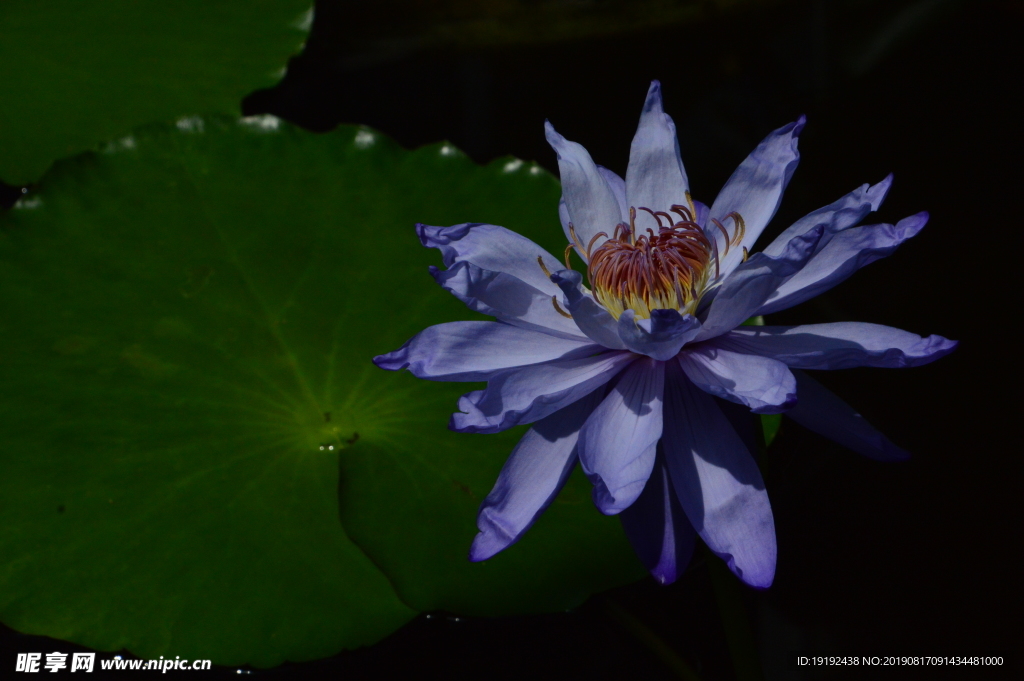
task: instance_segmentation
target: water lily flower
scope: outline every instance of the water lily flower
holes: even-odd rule
[[[660,84],[650,86],[632,145],[625,180],[594,162],[586,150],[546,125],[546,138],[557,154],[563,192],[559,213],[567,242],[563,262],[527,238],[502,227],[474,222],[447,227],[416,225],[423,246],[440,249],[446,269],[430,268],[436,281],[472,309],[498,321],[456,321],[428,327],[397,350],[373,359],[378,366],[438,381],[487,381],[487,387],[463,395],[449,427],[460,432],[495,433],[520,424],[534,424],[516,445],[480,510],[470,560],[485,560],[519,540],[559,492],[577,461],[593,484],[593,501],[603,514],[618,514],[632,545],[657,580],[670,584],[688,563],[698,535],[745,584],[766,589],[774,579],[777,543],[770,501],[752,452],[758,451],[753,414],[787,413],[793,420],[864,455],[881,460],[898,460],[907,456],[840,399],[803,372],[860,366],[907,367],[928,363],[952,351],[956,342],[869,323],[848,322],[794,326],[744,326],[743,321],[794,306],[841,283],[861,267],[885,256],[922,229],[929,215],[920,212],[894,224],[855,225],[881,204],[892,179],[863,186],[792,224],[760,253],[750,249],[773,216],[798,162],[797,139],[805,118],[773,131],[738,167],[709,208],[691,198],[672,119],[663,111]],[[586,278],[572,267],[572,252],[584,263]]]

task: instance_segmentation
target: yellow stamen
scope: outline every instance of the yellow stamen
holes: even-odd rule
[[[569,231],[572,242],[571,245],[575,247],[578,253],[585,261],[588,260],[588,255],[584,246],[578,237],[575,231],[574,225],[570,222],[568,226]]]
[[[542,260],[542,256],[538,256],[537,261],[544,274],[549,278],[551,277],[551,273]]]
[[[735,246],[741,243],[745,235],[745,223],[742,217],[736,212],[731,212],[725,217],[733,219],[736,231],[730,243]]]
[[[567,318],[572,319],[572,315],[562,309],[557,301],[557,296],[552,295],[552,303],[556,311],[561,315]]]

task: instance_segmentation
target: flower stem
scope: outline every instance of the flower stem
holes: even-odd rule
[[[742,595],[736,579],[728,569],[723,561],[705,548],[710,576],[737,681],[763,681],[763,675],[748,616],[742,600]]]

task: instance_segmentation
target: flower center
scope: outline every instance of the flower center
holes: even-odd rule
[[[618,319],[625,310],[632,309],[638,319],[650,318],[651,311],[657,309],[674,309],[683,314],[694,314],[702,298],[719,275],[719,251],[715,238],[709,237],[695,219],[695,209],[687,194],[688,206],[672,205],[669,212],[638,208],[653,215],[658,224],[658,231],[648,228],[645,234],[638,234],[635,224],[636,208],[630,208],[630,224],[619,223],[611,236],[595,249],[594,243],[607,233],[597,234],[586,247],[579,241],[571,224],[570,232],[574,242],[566,250],[566,256],[573,246],[588,263],[587,273],[596,300]],[[719,220],[710,220],[724,236],[724,253],[741,242],[745,229],[742,217],[732,212],[734,232],[731,236]]]
[[[707,282],[710,262],[714,251],[714,244],[694,221],[688,210],[680,206],[671,206],[681,219],[675,219],[668,213],[648,210],[659,223],[658,233],[649,228],[646,235],[637,235],[635,227],[635,208],[630,211],[630,226],[619,223],[611,237],[589,254],[588,275],[595,297],[616,319],[627,309],[632,309],[638,318],[649,318],[652,309],[676,309],[683,313],[692,313]],[[662,217],[666,218],[667,224],[662,224]]]

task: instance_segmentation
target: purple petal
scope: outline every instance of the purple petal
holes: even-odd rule
[[[899,461],[909,458],[909,453],[893,444],[844,401],[802,371],[796,370],[799,403],[785,414],[806,428],[869,458],[884,461]]]
[[[453,413],[449,428],[460,432],[493,433],[502,431],[516,425],[535,422],[579,400],[609,381],[637,357],[628,352],[605,352],[591,357],[540,364],[502,372],[492,377],[485,390],[470,392],[460,398],[458,406],[463,413]]]
[[[918,233],[927,222],[928,214],[923,212],[904,219],[895,225],[879,224],[848,229],[835,235],[824,248],[820,248],[802,269],[780,285],[756,314],[767,314],[791,307],[818,295],[842,282],[863,266],[889,255],[901,244]]]
[[[743,581],[752,587],[767,588],[774,579],[777,552],[772,511],[761,475],[748,447],[722,409],[714,398],[700,390],[670,364],[665,403],[665,424],[663,445],[670,476],[681,505],[692,525],[711,550],[725,561],[730,569]]]
[[[430,272],[440,286],[454,295],[472,310],[495,317],[509,324],[567,339],[586,340],[584,336],[575,323],[558,312],[553,298],[511,275],[482,269],[466,261],[459,261],[446,271],[432,266]]]
[[[545,132],[547,140],[556,153],[564,199],[569,217],[583,246],[587,246],[595,235],[601,232],[611,234],[616,226],[622,219],[618,201],[605,176],[600,172],[587,151],[583,146],[567,140],[557,132],[549,122],[545,122]]]
[[[781,254],[790,240],[819,225],[825,225],[825,231],[818,245],[819,250],[825,246],[834,235],[857,224],[870,212],[877,211],[889,190],[893,177],[891,173],[881,182],[872,186],[865,184],[833,203],[815,211],[802,218],[785,230],[770,244],[761,251],[767,255],[776,256]]]
[[[670,359],[678,354],[683,345],[694,338],[700,330],[700,322],[692,315],[682,315],[675,309],[661,309],[651,310],[651,318],[636,320],[634,310],[628,309],[620,315],[617,326],[618,335],[629,350],[663,361]]]
[[[451,267],[459,261],[466,261],[481,269],[511,275],[548,296],[555,295],[558,291],[538,263],[539,256],[551,272],[561,267],[560,261],[531,240],[503,227],[488,224],[467,223],[448,227],[439,227],[417,224],[416,230],[423,246],[440,249],[445,267]]]
[[[805,124],[805,117],[770,133],[761,143],[740,165],[723,187],[711,208],[710,216],[729,226],[731,219],[726,216],[732,211],[740,214],[745,224],[745,234],[738,245],[730,247],[726,254],[726,238],[716,229],[707,230],[709,234],[715,234],[721,256],[721,273],[728,274],[742,262],[744,247],[749,251],[780,205],[783,192],[798,164],[797,139]]]
[[[780,413],[789,409],[797,403],[796,380],[786,365],[774,359],[721,347],[721,337],[711,341],[689,346],[679,355],[678,360],[683,370],[692,383],[702,390],[718,397],[746,406],[755,413],[762,414]]]
[[[374,358],[374,363],[381,368],[394,371],[408,368],[411,373],[420,378],[439,381],[474,381],[487,380],[500,371],[559,359],[573,359],[594,355],[601,351],[601,346],[585,341],[563,339],[496,322],[476,321],[459,321],[432,326],[419,333],[399,349]]]
[[[689,563],[695,546],[696,534],[685,515],[671,486],[663,458],[659,455],[649,479],[638,499],[618,516],[634,550],[655,579],[664,586],[673,583]]]
[[[627,224],[629,220],[628,213],[628,205],[626,201],[626,192],[625,181],[614,172],[602,166],[596,165],[598,172],[605,179],[612,191],[619,208],[619,220]],[[558,209],[559,216],[566,239],[570,243],[572,243],[572,236],[569,228],[570,218],[564,196],[560,198]],[[585,242],[582,244],[585,248],[589,243]]]
[[[741,327],[715,340],[719,346],[746,353],[753,353],[773,358],[791,367],[806,369],[843,369],[864,366],[892,368],[904,368],[926,364],[950,353],[956,348],[957,342],[935,335],[924,338],[912,333],[891,327],[861,322],[843,322],[785,327],[786,326]]]
[[[646,207],[655,211],[668,211],[673,204],[687,205],[686,197],[689,185],[681,159],[675,126],[671,118],[663,110],[660,82],[652,81],[642,112],[638,128],[632,142],[626,178],[626,194],[627,206]],[[640,233],[649,228],[657,232],[658,224],[652,215],[642,211],[637,213],[636,226]]]
[[[576,446],[579,429],[601,399],[603,392],[599,390],[537,422],[519,442],[504,465],[492,490],[481,504],[477,524],[480,531],[473,541],[469,556],[470,561],[486,560],[520,539],[561,490],[577,460]]]
[[[617,514],[632,504],[640,494],[653,468],[657,444],[662,434],[662,393],[664,385],[664,363],[641,357],[631,365],[586,422],[581,430],[579,438],[579,454],[582,468],[594,485],[594,500],[599,510],[607,515]]]
[[[625,180],[613,171],[599,165],[597,167],[599,172],[608,184],[612,191],[619,209],[619,219],[624,222],[628,222],[629,213],[628,209],[629,205],[626,200],[626,185]]]
[[[694,340],[699,341],[720,335],[735,328],[754,315],[781,283],[804,267],[814,250],[824,228],[820,225],[791,240],[783,254],[777,257],[756,253],[727,276],[711,302],[701,329]]]
[[[694,200],[693,202],[695,210],[694,220],[701,228],[705,227],[710,212],[710,208],[701,202]]]
[[[619,335],[616,322],[612,315],[581,288],[582,274],[573,270],[561,270],[553,274],[551,278],[560,288],[564,294],[564,302],[578,330],[596,343],[611,349],[625,349],[626,347]]]

